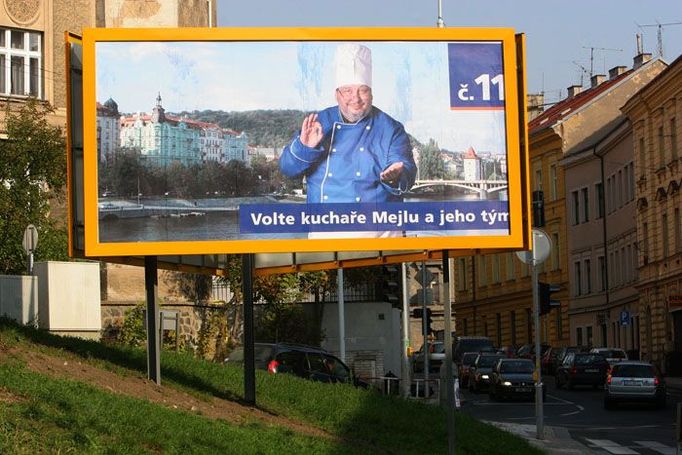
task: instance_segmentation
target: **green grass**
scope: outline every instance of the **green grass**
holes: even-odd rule
[[[303,435],[284,428],[268,426],[254,421],[240,426],[186,412],[172,410],[145,401],[109,393],[77,382],[54,379],[29,371],[17,361],[3,361],[0,357],[0,388],[24,399],[0,403],[0,453],[233,453],[237,454],[266,453],[356,454],[361,453],[430,454],[447,453],[446,414],[442,408],[382,395],[345,385],[334,385],[311,382],[287,375],[270,375],[257,371],[257,404],[261,409],[325,430],[338,439],[330,440]],[[146,374],[146,356],[145,351],[70,338],[58,337],[0,319],[0,345],[13,346],[19,349],[40,349],[53,355],[76,356],[96,366],[122,374]],[[208,399],[213,396],[238,402],[243,399],[243,369],[193,359],[190,355],[163,351],[162,356],[162,383]],[[459,413],[456,417],[456,435],[458,454],[532,454],[541,452],[521,439]]]

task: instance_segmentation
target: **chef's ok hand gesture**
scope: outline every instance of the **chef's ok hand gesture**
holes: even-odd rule
[[[322,127],[317,118],[317,114],[313,113],[304,118],[301,129],[300,140],[302,144],[308,147],[315,148],[321,142],[323,135]]]

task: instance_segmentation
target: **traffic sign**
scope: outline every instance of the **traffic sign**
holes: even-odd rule
[[[619,320],[621,326],[625,326],[629,325],[630,321],[630,315],[629,311],[625,310],[624,310],[620,312]]]
[[[35,226],[30,223],[25,229],[23,236],[22,245],[27,254],[31,254],[36,249],[38,241],[38,232]]]
[[[517,257],[525,264],[536,265],[540,264],[548,258],[551,252],[552,246],[550,238],[543,230],[533,228],[532,233],[533,247],[532,251],[520,251],[516,252]]]

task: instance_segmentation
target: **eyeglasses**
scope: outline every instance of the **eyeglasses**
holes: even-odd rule
[[[368,97],[371,93],[371,88],[365,85],[358,87],[341,87],[336,90],[345,98],[349,98],[357,94],[361,97]]]

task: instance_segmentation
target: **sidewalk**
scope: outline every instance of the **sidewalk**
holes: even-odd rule
[[[544,426],[544,439],[540,440],[536,439],[536,426],[528,424],[517,424],[502,422],[485,421],[485,422],[498,428],[524,438],[531,444],[543,450],[547,453],[552,455],[589,454],[594,453],[591,449],[575,440],[571,439],[569,432],[565,428]],[[682,381],[679,382],[682,386]]]
[[[677,392],[681,392],[682,394],[682,377],[664,377],[666,384],[668,390],[674,390]]]

